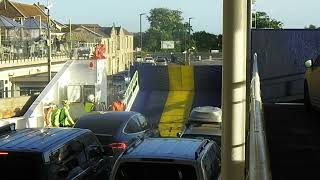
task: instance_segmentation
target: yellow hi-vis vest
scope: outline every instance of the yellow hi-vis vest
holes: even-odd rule
[[[86,102],[84,106],[84,111],[88,113],[93,111],[94,107],[94,103],[88,102]]]

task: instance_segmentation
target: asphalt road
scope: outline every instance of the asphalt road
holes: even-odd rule
[[[265,118],[267,135],[267,139],[269,147],[272,176],[272,180],[290,180],[297,179],[301,180],[310,179],[320,179],[319,170],[320,172],[320,113],[314,111],[308,113],[304,111],[303,104],[295,104],[291,105],[283,104],[282,105],[276,104],[266,104],[264,107]]]

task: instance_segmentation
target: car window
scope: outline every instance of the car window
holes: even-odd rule
[[[144,116],[140,115],[139,114],[138,119],[139,123],[142,129],[142,130],[146,130],[149,129],[148,123]]]
[[[50,179],[68,179],[73,177],[77,175],[81,172],[86,168],[87,168],[87,158],[85,151],[84,146],[81,142],[76,140],[72,140],[64,145],[60,148],[52,152],[49,157],[50,161],[49,168],[49,175]]]
[[[137,133],[143,131],[139,123],[139,117],[137,116],[133,116],[135,117],[130,118],[129,122],[128,122],[126,127],[125,128],[124,132],[127,133]]]

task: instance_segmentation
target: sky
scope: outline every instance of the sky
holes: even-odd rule
[[[186,22],[190,16],[192,17],[191,24],[195,32],[203,30],[211,33],[218,34],[222,33],[222,16],[223,0],[85,0],[50,0],[53,4],[51,11],[53,17],[62,23],[67,23],[70,18],[72,23],[95,23],[104,26],[112,26],[113,24],[124,27],[131,32],[139,32],[139,13],[148,13],[153,8],[161,7],[179,10],[183,12],[183,16]],[[303,28],[310,24],[315,24],[316,26],[320,26],[320,19],[318,13],[320,4],[320,0],[256,0],[257,2],[253,7],[255,10],[267,12],[269,16],[283,22],[284,24],[284,28]],[[14,0],[23,3],[34,3],[38,1],[41,3],[46,4],[48,0]],[[142,20],[142,30],[145,30],[150,26],[145,16]]]

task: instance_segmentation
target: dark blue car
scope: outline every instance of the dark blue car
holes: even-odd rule
[[[78,121],[75,123],[74,127],[79,128],[89,129],[94,132],[96,136],[104,147],[109,147],[109,153],[115,158],[132,143],[139,137],[154,137],[158,136],[159,132],[155,129],[153,129],[151,125],[142,114],[135,112],[131,112],[126,111],[122,112],[97,112],[85,115],[80,117]]]

